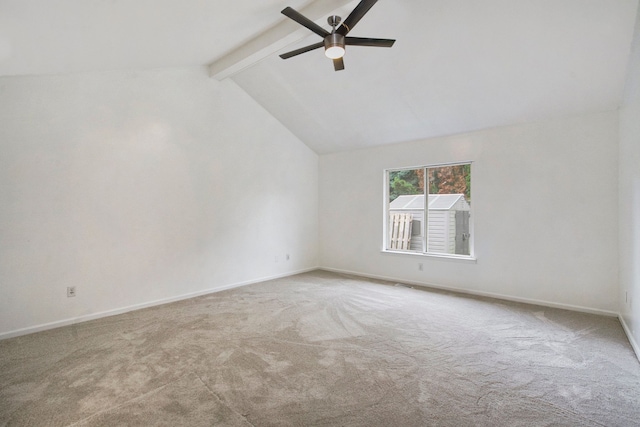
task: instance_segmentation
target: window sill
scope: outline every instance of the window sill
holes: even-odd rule
[[[415,256],[425,258],[433,258],[452,261],[458,261],[472,263],[477,263],[477,258],[470,256],[459,255],[443,254],[428,253],[416,252],[398,251],[390,250],[382,250],[381,252],[384,254],[397,255],[408,256]]]

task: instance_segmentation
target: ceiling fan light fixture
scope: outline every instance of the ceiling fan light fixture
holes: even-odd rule
[[[335,71],[345,70],[343,58],[345,51],[346,45],[355,46],[390,47],[394,44],[395,40],[391,39],[352,37],[347,36],[353,28],[378,0],[361,0],[358,4],[343,22],[341,17],[334,15],[328,17],[327,22],[333,28],[330,32],[295,10],[291,7],[287,7],[281,11],[281,13],[321,37],[323,41],[319,42],[278,55],[283,59],[288,59],[298,55],[324,47],[326,56],[332,60]]]
[[[345,49],[343,47],[339,46],[331,46],[333,47],[326,48],[325,53],[326,56],[331,59],[336,59],[341,58],[343,57],[345,53]]]
[[[333,33],[327,36],[326,36],[324,41],[325,47],[325,54],[328,58],[333,59],[338,59],[343,57],[345,53],[345,37],[337,33]]]

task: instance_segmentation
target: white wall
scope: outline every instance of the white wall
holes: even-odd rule
[[[609,312],[618,312],[618,114],[614,111],[552,121],[492,129],[468,134],[399,144],[377,148],[323,155],[320,159],[320,264],[325,268],[510,297]],[[383,190],[383,169],[463,161],[474,161],[472,168],[472,194],[476,263],[407,255],[382,254]],[[424,263],[424,271],[418,271],[418,262]]]
[[[620,111],[620,177],[619,181],[620,197],[620,302],[622,318],[631,335],[636,352],[640,356],[640,198],[640,9],[636,23],[633,46],[628,70],[624,104]]]
[[[219,82],[208,77],[205,67],[159,71],[119,72],[40,77],[0,77],[0,338],[47,324],[104,312],[312,268],[317,265],[317,156],[232,82]],[[66,286],[77,286],[76,298],[66,298]]]

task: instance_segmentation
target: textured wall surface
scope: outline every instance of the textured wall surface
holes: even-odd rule
[[[331,269],[356,272],[379,277],[389,277],[518,299],[611,312],[618,312],[618,113],[613,111],[550,121],[491,129],[474,133],[320,156],[320,219],[321,265]],[[475,251],[477,263],[428,257],[382,253],[383,195],[383,169],[458,162],[472,161],[472,219],[475,230]],[[424,263],[424,271],[418,271],[418,263]]]
[[[205,67],[183,69],[137,72],[113,72],[41,77],[7,77],[0,79],[0,334],[8,332],[153,302],[312,268],[317,265],[317,156],[232,82],[219,82],[208,77]],[[66,286],[77,286],[77,297],[66,298]]]
[[[632,335],[636,351],[640,357],[640,285],[640,10],[639,12],[629,65],[624,104],[620,111],[620,198],[620,309],[624,320]]]

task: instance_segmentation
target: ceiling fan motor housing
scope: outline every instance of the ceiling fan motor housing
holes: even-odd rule
[[[334,49],[342,50],[341,51],[344,55],[345,45],[345,36],[335,32],[330,34],[324,38],[325,51],[330,58],[329,52]],[[336,57],[341,57],[341,55]]]

